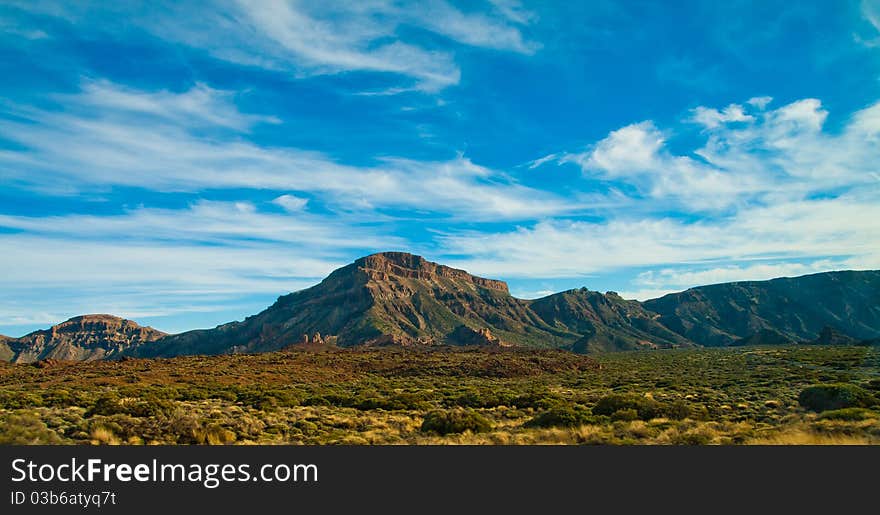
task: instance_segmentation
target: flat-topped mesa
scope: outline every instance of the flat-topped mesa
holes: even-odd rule
[[[149,327],[140,325],[133,321],[108,314],[88,314],[71,318],[50,328],[46,331],[52,335],[65,334],[113,333],[115,337],[136,335],[145,339],[156,339],[166,334]]]
[[[394,276],[425,280],[431,280],[439,277],[468,282],[481,287],[499,291],[509,294],[508,285],[503,281],[490,279],[474,276],[463,270],[457,269],[431,262],[420,256],[402,252],[381,252],[355,260],[354,265],[372,277],[379,280],[387,279],[387,276]]]
[[[5,343],[9,348],[10,360],[19,363],[27,363],[46,359],[75,360],[109,359],[133,347],[155,341],[167,335],[150,327],[141,326],[130,320],[106,314],[93,314],[74,317],[44,330],[39,330]]]

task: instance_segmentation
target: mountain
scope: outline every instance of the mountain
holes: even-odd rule
[[[672,346],[690,344],[685,339],[663,328],[635,302],[583,289],[558,294],[536,301],[519,299],[510,295],[506,283],[479,277],[402,252],[385,252],[364,257],[332,273],[320,283],[310,288],[280,297],[272,306],[257,315],[212,329],[182,333],[133,350],[132,354],[145,357],[236,352],[262,352],[276,350],[292,345],[323,343],[347,347],[359,345],[469,345],[547,347],[568,347],[580,351]]]
[[[724,346],[755,336],[758,340],[768,338],[774,333],[773,339],[780,341],[806,341],[816,339],[826,326],[855,339],[868,339],[880,336],[880,271],[841,271],[815,274],[792,278],[728,283],[698,287],[644,302],[644,308],[660,315],[659,322],[680,335],[706,346]]]
[[[473,276],[464,271],[433,263],[415,255],[397,252],[387,252],[367,256],[333,272],[319,284],[281,297],[271,306],[259,314],[209,330],[192,331],[163,339],[158,346],[142,347],[135,354],[167,356],[192,353],[259,352],[275,350],[297,343],[324,343],[347,347],[359,345],[413,345],[464,344],[472,339],[472,332],[487,329],[500,341],[510,345],[552,346],[555,337],[528,308],[528,302],[510,296],[506,283]]]
[[[132,321],[109,315],[97,314],[75,317],[45,330],[36,331],[16,339],[8,339],[0,344],[0,352],[4,344],[9,351],[9,362],[27,363],[46,359],[71,360],[84,361],[109,358],[123,354],[126,350],[160,339],[167,334],[149,327],[143,327]]]
[[[17,339],[0,338],[0,358],[23,363],[50,358],[74,360],[105,359],[124,356],[163,357],[182,355],[268,352],[291,347],[316,347],[465,345],[487,347],[563,348],[579,353],[701,346],[768,345],[811,343],[827,345],[872,344],[880,340],[880,271],[842,271],[771,280],[729,283],[698,287],[644,302],[624,299],[614,292],[603,293],[580,287],[531,301],[511,296],[505,282],[480,277],[403,252],[386,252],[363,257],[335,271],[315,286],[279,297],[275,303],[258,314],[213,328],[170,335],[109,315],[86,315]]]
[[[568,347],[575,352],[586,353],[609,351],[694,346],[692,342],[661,325],[657,320],[659,316],[644,309],[638,301],[626,300],[614,292],[602,293],[582,288],[551,295],[531,302],[529,307],[544,322],[575,340]]]

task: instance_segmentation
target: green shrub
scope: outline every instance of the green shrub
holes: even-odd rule
[[[681,400],[675,401],[666,405],[663,410],[667,418],[674,420],[682,420],[686,418],[691,417],[694,412],[688,404]],[[698,415],[693,418],[700,418]],[[702,410],[706,410],[704,406]]]
[[[833,383],[810,386],[800,392],[798,399],[800,405],[806,409],[817,412],[847,408],[869,407],[877,403],[877,399],[868,391],[852,384],[842,383]]]
[[[177,409],[176,404],[172,401],[164,399],[150,398],[128,403],[123,403],[124,412],[130,416],[143,418],[146,417],[162,417],[167,418],[174,414]]]
[[[108,416],[127,412],[120,401],[119,397],[113,394],[105,394],[98,398],[90,409],[87,410],[85,414],[86,418],[98,415]]]
[[[48,428],[47,425],[36,416],[25,413],[23,414],[9,414],[4,416],[0,416],[0,445],[25,445],[48,444],[59,444],[63,442],[56,432]]]
[[[851,421],[859,421],[871,418],[875,418],[879,416],[876,412],[863,408],[843,408],[843,409],[823,411],[819,416],[820,419]]]
[[[0,409],[9,409],[9,410],[39,407],[44,405],[43,398],[37,393],[4,390],[6,391],[0,391]]]
[[[471,410],[461,409],[443,411],[439,410],[430,412],[425,417],[421,429],[422,432],[432,432],[442,435],[454,433],[462,433],[466,431],[470,431],[474,433],[487,432],[491,430],[492,426],[490,421],[478,413]]]
[[[588,411],[582,408],[575,406],[556,406],[542,412],[527,422],[526,427],[575,427],[583,425],[589,422],[590,415]]]
[[[631,421],[639,419],[639,415],[636,410],[631,408],[623,409],[614,412],[611,416],[611,421]]]
[[[665,416],[664,410],[665,406],[655,400],[645,397],[632,394],[613,394],[600,398],[592,409],[593,414],[598,415],[612,416],[617,412],[624,410],[634,410],[637,414],[639,419],[644,420]]]

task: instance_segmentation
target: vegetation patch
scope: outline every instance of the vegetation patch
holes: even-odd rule
[[[431,432],[443,435],[468,431],[475,433],[487,432],[492,429],[492,425],[490,421],[478,413],[471,410],[461,409],[456,410],[432,411],[426,415],[421,426],[421,432]]]
[[[832,384],[822,384],[810,386],[801,391],[798,397],[798,402],[806,409],[817,412],[847,408],[869,407],[878,403],[877,399],[868,391],[853,384],[836,383]]]
[[[880,406],[876,406],[876,380],[880,375],[880,347],[800,346],[691,349],[610,353],[590,358],[557,351],[475,351],[471,349],[372,349],[292,351],[249,355],[192,356],[169,359],[79,363],[45,367],[0,363],[0,444],[120,444],[124,445],[331,444],[659,444],[687,445],[762,443],[880,443]]]

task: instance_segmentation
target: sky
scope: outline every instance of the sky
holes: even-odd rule
[[[209,327],[257,313],[285,293],[314,285],[331,271],[364,255],[389,250],[412,252],[478,275],[506,280],[513,294],[526,299],[583,286],[642,300],[698,285],[799,275],[830,270],[880,268],[880,1],[645,1],[536,2],[511,0],[335,1],[232,0],[169,2],[3,0],[0,11],[0,333],[16,337],[84,313],[110,313],[170,332]]]

